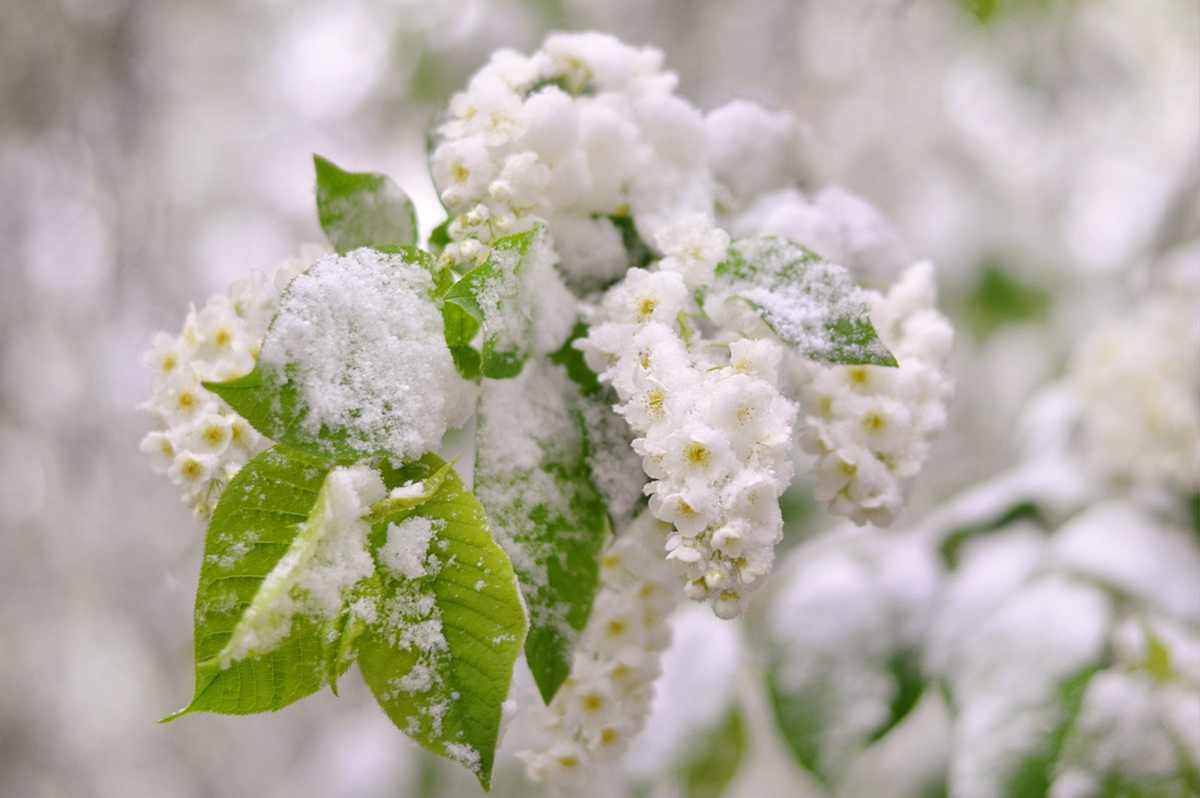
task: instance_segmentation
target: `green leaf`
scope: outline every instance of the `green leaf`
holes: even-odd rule
[[[297,286],[363,283],[363,291],[375,291],[395,307],[428,301],[430,314],[436,312],[438,293],[449,287],[452,277],[426,253],[411,247],[381,247],[388,270],[370,271],[356,255],[321,260],[295,281],[282,298],[276,316],[264,339],[261,361],[249,375],[222,383],[204,383],[264,436],[297,450],[347,463],[371,456],[421,454],[402,441],[411,437],[415,422],[409,408],[422,404],[419,396],[424,386],[398,385],[394,375],[380,373],[375,329],[360,337],[340,331],[361,328],[357,316],[362,310],[351,301],[325,305],[314,311],[314,292],[298,293]],[[335,354],[322,353],[330,362],[310,362],[293,354],[280,328],[279,319],[289,319],[288,328],[326,324]],[[411,334],[411,346],[425,348],[436,344],[428,339],[428,320],[400,314],[387,322],[389,335]],[[336,395],[343,406],[351,398],[361,403],[325,418],[316,416],[304,397]],[[274,349],[285,353],[285,363],[266,366],[267,354]]]
[[[726,304],[743,303],[751,308],[784,342],[805,356],[833,364],[897,366],[897,362],[880,339],[870,320],[868,309],[845,268],[828,262],[798,244],[783,238],[765,237],[736,240],[730,245],[727,259],[717,266],[715,285],[704,295],[704,307],[709,316],[717,316]]]
[[[382,174],[346,172],[320,156],[314,155],[317,182],[316,195],[320,224],[339,255],[361,247],[378,247],[382,245],[415,246],[417,238],[417,226],[414,206],[405,193],[389,178]]]
[[[720,798],[734,778],[742,761],[746,744],[746,737],[741,713],[737,707],[733,707],[721,725],[689,748],[689,758],[683,769],[683,781],[687,798]]]
[[[442,308],[446,340],[459,373],[464,379],[476,380],[482,375],[482,357],[479,351],[471,345],[480,328],[480,321],[460,304],[456,302],[445,301]]]
[[[249,461],[224,489],[209,526],[195,607],[196,690],[191,704],[166,720],[196,711],[242,714],[276,710],[320,689],[327,677],[321,618],[289,615],[289,597],[300,568],[310,562],[324,532],[320,496],[332,464],[276,445]]]
[[[428,487],[442,477],[434,494],[415,507],[401,510],[374,524],[371,540],[384,590],[377,617],[357,641],[359,670],[390,719],[405,733],[432,753],[457,761],[475,773],[485,790],[489,788],[502,715],[502,705],[508,697],[514,664],[525,640],[526,622],[512,565],[502,549],[492,540],[483,509],[452,468],[434,454],[427,454],[419,461],[382,469],[385,486],[394,489],[421,482]]]
[[[432,230],[430,236],[428,244],[430,252],[435,255],[440,255],[445,248],[451,243],[451,238],[449,232],[449,226],[453,217],[447,219]]]
[[[533,230],[501,238],[495,242],[487,261],[471,270],[444,295],[445,303],[456,305],[482,326],[483,342],[481,357],[481,372],[484,377],[499,379],[515,377],[521,370],[532,351],[534,327],[534,294],[540,286],[528,285],[528,278],[534,259],[548,257],[549,243],[544,226],[540,225]]]
[[[531,619],[526,646],[527,662],[547,704],[570,673],[573,650],[590,614],[599,581],[600,552],[610,531],[605,503],[591,481],[577,387],[562,368],[540,359],[531,361],[519,377],[510,381],[483,382],[476,442],[475,489],[499,541],[514,563]]]
[[[988,263],[982,271],[978,283],[963,302],[962,311],[977,340],[983,341],[999,328],[1012,323],[1023,323],[1043,321],[1047,318],[1052,302],[1051,294],[1039,287],[1021,282],[995,263]]]

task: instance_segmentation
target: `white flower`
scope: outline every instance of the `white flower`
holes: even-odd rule
[[[713,280],[716,266],[725,258],[730,242],[729,234],[723,230],[714,226],[709,218],[701,213],[683,218],[677,225],[659,230],[655,236],[658,246],[668,256],[660,265],[663,270],[679,272],[690,289],[710,285]]]

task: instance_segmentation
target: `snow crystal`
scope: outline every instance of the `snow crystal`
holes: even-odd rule
[[[381,562],[396,575],[414,579],[428,575],[425,563],[430,543],[435,533],[431,519],[419,516],[414,516],[404,520],[399,524],[389,524],[386,542],[378,551]]]
[[[375,572],[373,561],[365,545],[370,527],[363,519],[371,505],[386,496],[386,489],[378,472],[365,464],[335,468],[329,474],[318,496],[312,517],[301,526],[289,549],[264,579],[248,609],[239,622],[225,648],[218,656],[223,668],[244,657],[270,653],[290,634],[293,618],[298,615],[310,616],[320,621],[332,619],[341,611],[348,593],[355,583]]]
[[[451,742],[447,742],[444,746],[446,753],[453,759],[475,773],[480,773],[481,759],[479,752],[474,748],[465,744]]]
[[[363,248],[343,256],[327,255],[293,281],[261,348],[260,366],[280,381],[293,384],[308,411],[301,421],[306,432],[315,436],[324,428],[349,431],[347,444],[364,455],[384,450],[398,457],[415,457],[436,448],[447,428],[462,424],[473,411],[473,387],[458,375],[444,338],[442,316],[428,296],[433,284],[426,268],[405,262],[401,257]]]

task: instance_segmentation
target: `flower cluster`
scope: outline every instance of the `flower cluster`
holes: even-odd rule
[[[524,751],[518,754],[526,763],[531,780],[561,783],[574,781],[585,775],[596,762],[610,761],[622,754],[629,740],[643,728],[654,694],[654,681],[660,673],[660,654],[670,643],[670,629],[666,621],[675,604],[674,576],[658,554],[671,527],[643,512],[604,554],[601,563],[602,586],[575,654],[571,673],[545,711],[545,728],[555,741],[544,751]]]
[[[322,254],[320,247],[306,246],[299,257],[280,265],[270,282],[258,271],[232,285],[228,293],[213,296],[202,309],[189,311],[181,335],[159,332],[144,360],[152,368],[151,398],[143,407],[153,414],[159,428],[146,434],[140,445],[157,473],[166,473],[173,482],[183,488],[183,500],[201,520],[208,517],[224,484],[254,455],[272,445],[216,395],[203,387],[202,382],[234,379],[253,371],[266,329],[275,310],[280,290]]]
[[[1149,299],[1129,317],[1106,324],[1092,332],[1077,348],[1070,370],[1072,386],[1083,402],[1083,440],[1090,462],[1110,476],[1128,479],[1134,482],[1163,482],[1187,493],[1200,489],[1200,327],[1196,322],[1197,291],[1184,289]]]
[[[920,263],[908,268],[885,296],[868,291],[873,325],[898,362],[899,368],[864,365],[831,367],[798,357],[792,359],[792,377],[806,415],[799,440],[804,450],[818,457],[816,499],[827,503],[831,512],[848,517],[857,524],[889,525],[902,508],[909,484],[922,467],[934,438],[943,430],[954,385],[945,367],[954,334],[949,322],[937,311],[932,265]]]
[[[565,268],[581,280],[618,279],[628,262],[621,233],[609,216],[632,216],[646,239],[662,225],[687,213],[709,211],[713,205],[712,177],[705,165],[705,122],[699,111],[674,94],[676,75],[661,71],[663,55],[655,49],[630,47],[606,35],[587,33],[549,36],[541,50],[529,56],[501,49],[451,102],[449,118],[437,128],[438,143],[431,160],[433,178],[452,219],[448,231],[452,241],[443,255],[458,262],[482,259],[494,238],[530,229],[537,220],[548,222]]]
[[[796,407],[776,387],[783,347],[774,341],[743,339],[728,344],[729,361],[717,354],[726,350],[702,339],[681,320],[695,306],[687,286],[697,275],[710,274],[723,247],[705,247],[707,233],[690,223],[659,240],[671,253],[658,272],[631,269],[624,281],[609,291],[586,340],[579,342],[591,367],[615,388],[622,402],[617,408],[638,436],[632,443],[652,481],[647,485],[653,515],[676,526],[666,543],[667,557],[688,579],[684,594],[696,601],[712,599],[714,612],[724,619],[743,613],[747,598],[769,572],[783,527],[777,499],[791,481],[792,467],[789,458]]]

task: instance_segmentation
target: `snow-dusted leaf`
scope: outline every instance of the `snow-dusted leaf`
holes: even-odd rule
[[[415,209],[410,199],[391,179],[382,174],[346,172],[321,156],[313,155],[316,174],[316,197],[320,223],[335,250],[342,254],[361,247],[376,247],[387,245],[412,247],[416,244],[417,228]]]
[[[1147,673],[1127,672],[1121,667],[1098,672],[1088,681],[1079,711],[1067,731],[1053,773],[1052,795],[1093,796],[1153,796],[1157,798],[1182,798],[1195,796],[1200,785],[1195,765],[1189,762],[1184,742],[1174,738],[1165,715],[1173,704],[1200,718],[1200,694],[1182,685],[1163,685]]]
[[[437,295],[449,285],[429,254],[406,246],[381,251],[361,248],[345,256],[324,257],[292,282],[265,337],[257,367],[247,376],[224,383],[205,383],[265,436],[295,449],[348,462],[375,455],[415,458],[437,446],[447,427],[460,423],[470,411],[470,389],[458,374],[445,340],[443,317],[437,306]]]
[[[959,632],[969,637],[954,648],[960,653],[949,660],[945,678],[955,713],[949,773],[951,794],[966,796],[1046,796],[1063,740],[1078,711],[1088,680],[1105,663],[1107,634],[1112,614],[1111,599],[1101,590],[1052,573],[1027,582],[972,628]]]
[[[837,786],[858,754],[905,718],[923,693],[926,681],[918,663],[918,646],[938,584],[938,567],[933,552],[916,537],[884,537],[877,534],[857,531],[810,544],[795,553],[789,580],[769,610],[766,645],[768,694],[780,733],[800,764],[826,785]]]
[[[192,704],[173,717],[195,711],[241,714],[275,710],[314,692],[350,665],[347,651],[329,652],[329,638],[321,633],[343,613],[356,583],[369,577],[373,567],[366,547],[367,523],[357,520],[366,509],[356,489],[371,472],[363,467],[333,469],[332,464],[277,445],[254,458],[234,477],[223,492],[209,527],[195,610],[196,691]]]
[[[373,524],[371,542],[382,584],[382,598],[357,643],[359,670],[388,716],[404,732],[432,753],[454,760],[471,770],[488,790],[501,723],[502,706],[508,697],[513,667],[525,640],[526,622],[512,565],[502,549],[493,541],[483,509],[452,468],[434,454],[396,468],[386,465],[381,469],[386,487],[394,492],[440,480],[434,493],[412,508],[402,508]]]
[[[727,259],[717,266],[715,284],[704,296],[704,310],[711,317],[727,315],[731,306],[742,304],[750,308],[787,344],[808,357],[835,364],[864,364],[895,367],[898,363],[880,339],[870,320],[868,307],[845,268],[829,262],[798,244],[784,238],[762,237],[736,240],[730,246]]]
[[[534,271],[534,260],[549,258],[550,243],[544,226],[540,225],[532,230],[500,238],[494,244],[487,261],[471,270],[445,294],[445,303],[459,306],[482,325],[483,337],[481,370],[484,377],[502,379],[516,376],[533,351],[536,293],[542,286],[530,284],[529,278]]]
[[[605,503],[593,485],[589,471],[578,387],[568,379],[566,370],[543,359],[533,359],[515,380],[483,382],[476,442],[475,490],[488,515],[497,538],[513,561],[531,617],[525,654],[542,695],[547,704],[570,673],[573,649],[589,617],[598,585],[600,552],[610,531]]]

